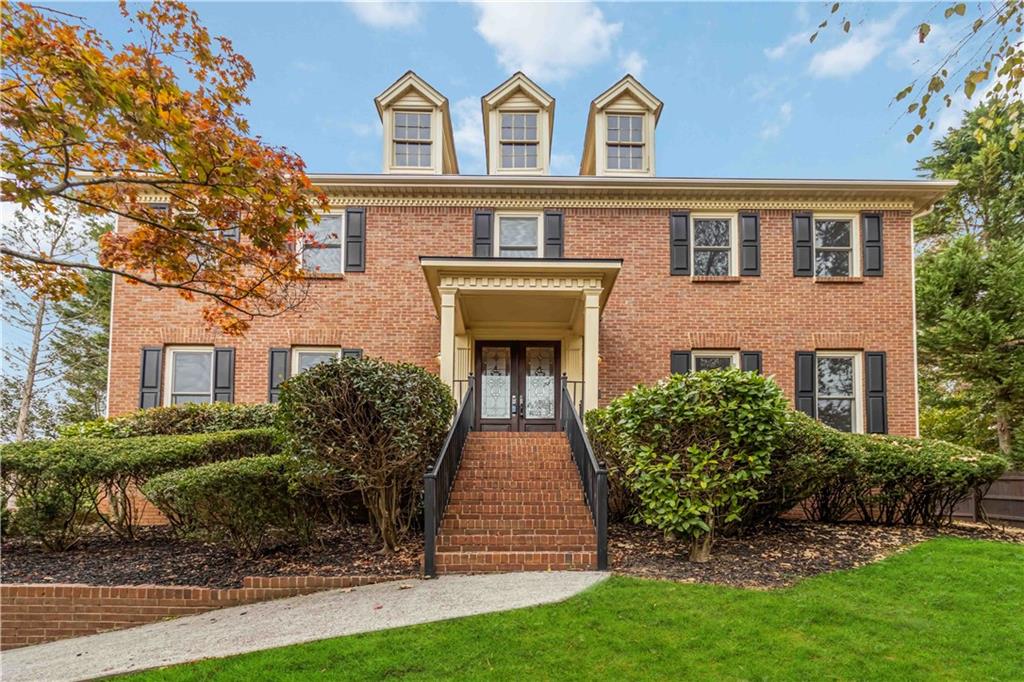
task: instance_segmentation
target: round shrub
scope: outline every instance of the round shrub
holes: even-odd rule
[[[375,359],[343,358],[315,366],[284,383],[277,419],[290,452],[326,468],[325,482],[338,495],[357,490],[386,549],[393,550],[419,511],[422,476],[428,463],[437,457],[456,407],[450,391],[437,377],[418,366]]]
[[[626,463],[623,457],[625,451],[620,442],[618,432],[610,411],[606,408],[596,408],[587,412],[584,417],[588,436],[598,461],[604,463],[608,473],[608,517],[611,522],[632,518],[636,514],[637,497],[625,484]]]
[[[273,404],[240,404],[221,402],[208,403],[192,403],[139,410],[127,415],[106,419],[99,419],[60,426],[58,430],[62,437],[123,438],[143,436],[196,434],[260,428],[273,424],[278,407]]]
[[[707,561],[718,525],[738,521],[757,496],[759,482],[768,474],[770,459],[788,409],[781,391],[773,381],[755,373],[730,369],[674,375],[653,386],[639,386],[613,401],[607,408],[616,433],[611,441],[621,448],[625,485],[637,495],[638,507],[633,518],[671,534],[682,534],[691,538],[691,560]]]
[[[292,488],[296,460],[286,455],[250,457],[172,471],[153,478],[142,488],[145,494],[171,522],[176,531],[183,535],[230,543],[241,556],[257,556],[267,545],[275,530],[290,537],[308,538],[305,510],[301,495],[294,495]]]

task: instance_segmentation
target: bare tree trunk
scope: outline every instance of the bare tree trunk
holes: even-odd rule
[[[999,449],[1001,453],[1006,455],[1010,454],[1012,447],[1012,438],[1010,421],[1008,411],[1005,405],[1001,405],[996,409],[995,422]]]
[[[15,441],[21,441],[25,439],[28,428],[32,402],[34,395],[34,386],[41,344],[42,332],[45,319],[47,305],[45,299],[40,299],[37,303],[36,312],[32,330],[32,340],[26,368],[26,375],[21,390],[21,400],[16,428]]]

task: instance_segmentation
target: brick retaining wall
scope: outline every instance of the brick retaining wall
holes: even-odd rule
[[[0,650],[125,628],[226,607],[299,595],[323,590],[352,587],[399,579],[419,578],[415,576],[280,576],[276,577],[246,577],[241,588],[220,589],[168,586],[94,586],[78,584],[0,584]]]

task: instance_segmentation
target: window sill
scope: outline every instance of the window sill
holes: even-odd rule
[[[303,279],[310,280],[342,280],[346,278],[346,273],[308,273],[303,275]]]
[[[815,283],[828,284],[863,284],[865,279],[861,276],[816,276],[814,279]]]
[[[717,283],[721,284],[728,283],[738,283],[742,281],[741,276],[729,275],[724,276],[714,275],[693,275],[691,278],[691,282],[696,283],[702,283],[713,284]]]

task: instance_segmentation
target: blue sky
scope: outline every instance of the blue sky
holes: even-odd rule
[[[611,3],[509,4],[457,3],[388,4],[223,2],[194,4],[211,33],[228,36],[256,68],[248,114],[254,132],[301,155],[312,172],[378,172],[380,168],[380,124],[372,99],[406,70],[413,69],[450,99],[461,173],[483,173],[479,97],[520,68],[557,99],[552,168],[555,174],[577,174],[587,110],[592,99],[629,70],[665,103],[657,134],[658,174],[662,176],[912,178],[916,160],[928,152],[928,136],[910,146],[903,140],[909,126],[889,104],[892,96],[934,61],[946,38],[939,26],[924,47],[916,46],[915,27],[934,5],[873,3],[843,7],[855,24],[851,36],[829,30],[812,46],[806,38],[830,8],[825,3]],[[80,4],[72,7],[114,41],[123,37],[123,24],[113,4]],[[957,116],[946,114],[940,123],[953,123]]]

